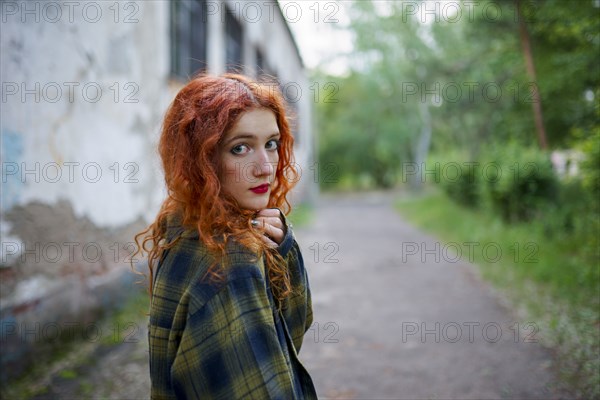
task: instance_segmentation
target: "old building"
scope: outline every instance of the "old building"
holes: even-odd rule
[[[199,69],[217,74],[231,69],[257,78],[265,73],[277,78],[290,106],[295,112],[296,161],[304,172],[308,168],[312,155],[311,105],[308,84],[299,52],[285,19],[284,11],[275,1],[195,1],[57,2],[2,1],[1,6],[1,72],[2,76],[1,147],[2,166],[0,276],[2,360],[3,370],[17,375],[38,344],[74,328],[92,325],[97,317],[95,311],[116,305],[129,293],[134,277],[129,268],[133,234],[154,217],[165,193],[156,148],[162,115],[178,88]],[[293,195],[296,202],[310,198],[315,184],[308,179],[302,179]]]

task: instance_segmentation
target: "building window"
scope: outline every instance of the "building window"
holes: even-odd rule
[[[295,145],[300,145],[299,124],[299,109],[298,105],[299,97],[299,93],[297,90],[297,84],[291,83],[287,85],[283,85],[279,82],[279,88],[282,94],[285,101],[286,105],[287,114],[291,116],[290,123],[290,129],[293,136],[295,140]]]
[[[243,51],[243,38],[241,25],[230,11],[229,8],[226,8],[225,22],[226,36],[226,68],[228,72],[238,71],[242,69]]]
[[[256,72],[257,77],[259,77],[264,74],[265,74],[265,62],[264,57],[262,51],[258,48],[256,48],[256,68],[257,74]]]
[[[171,67],[171,75],[186,80],[198,71],[207,69],[207,57],[206,53],[207,43],[207,5],[206,0],[175,0],[170,3],[170,13]]]

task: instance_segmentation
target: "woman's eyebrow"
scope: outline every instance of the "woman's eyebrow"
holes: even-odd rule
[[[256,139],[257,137],[256,135],[244,133],[242,133],[235,136],[228,140],[225,144],[228,144],[238,139]],[[280,136],[280,132],[276,132],[271,134],[268,138],[269,139]]]

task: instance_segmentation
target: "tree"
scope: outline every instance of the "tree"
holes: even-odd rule
[[[600,7],[591,0],[581,0],[575,8],[572,1],[559,0],[504,2],[481,0],[472,14],[464,12],[461,18],[438,14],[433,21],[425,21],[415,9],[428,7],[421,2],[387,2],[353,1],[349,8],[350,28],[356,38],[352,73],[347,77],[338,79],[340,103],[320,106],[318,112],[328,114],[322,119],[322,154],[340,161],[340,174],[367,175],[378,185],[393,185],[394,169],[406,162],[420,163],[427,159],[428,152],[447,153],[452,149],[460,150],[464,161],[476,161],[483,148],[515,141],[524,145],[533,145],[537,141],[541,147],[555,148],[569,145],[573,140],[570,132],[591,132],[598,122],[593,110],[598,100],[600,76]],[[497,10],[496,15],[485,13],[486,8]],[[344,155],[336,154],[339,148],[344,148]],[[463,11],[468,9],[462,1]]]
[[[533,94],[533,100],[532,104],[537,134],[539,142],[540,148],[545,149],[547,148],[547,142],[543,119],[541,99],[537,85],[537,82],[534,63],[531,48],[529,33],[527,29],[526,22],[522,12],[522,4],[520,0],[515,0],[517,15],[519,26],[519,33],[524,55],[528,75],[534,85]]]

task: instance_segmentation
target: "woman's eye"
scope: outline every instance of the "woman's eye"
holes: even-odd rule
[[[280,144],[280,141],[278,140],[271,140],[266,144],[267,149],[274,150],[278,148]]]
[[[244,144],[239,144],[241,145],[237,145],[232,148],[231,151],[234,154],[243,154],[248,152],[248,146]]]

